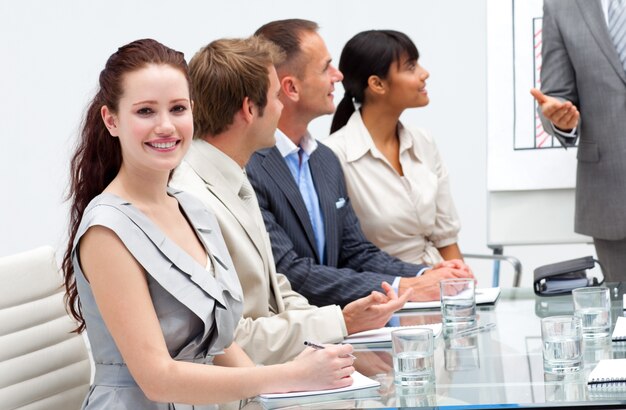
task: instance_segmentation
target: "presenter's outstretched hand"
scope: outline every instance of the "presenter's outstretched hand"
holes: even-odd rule
[[[533,88],[529,91],[537,102],[541,109],[544,116],[550,121],[560,130],[564,132],[569,132],[578,125],[580,115],[576,106],[569,101],[562,101],[556,98],[545,95],[539,89]]]
[[[366,330],[377,329],[384,326],[389,320],[395,311],[403,307],[405,303],[412,296],[412,291],[403,293],[399,298],[391,286],[386,282],[382,282],[382,287],[386,294],[374,290],[370,295],[354,301],[345,306],[342,312],[344,317],[348,334],[351,334]]]

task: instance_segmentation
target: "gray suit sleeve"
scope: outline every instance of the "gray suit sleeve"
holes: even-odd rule
[[[556,16],[559,10],[555,10],[559,6],[552,1],[546,0],[544,6],[542,37],[542,53],[541,88],[543,93],[561,100],[571,102],[579,108],[579,102],[575,71],[561,33]],[[572,138],[565,137],[557,132],[552,122],[544,117],[539,106],[538,111],[544,130],[557,138],[564,147],[576,146],[577,135]]]

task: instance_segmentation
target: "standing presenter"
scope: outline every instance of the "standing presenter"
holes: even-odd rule
[[[532,89],[531,93],[537,102],[544,129],[558,139],[564,147],[574,146],[578,139],[575,231],[593,237],[598,258],[602,264],[606,281],[618,281],[626,278],[626,199],[626,102],[626,0],[544,0],[541,90]]]

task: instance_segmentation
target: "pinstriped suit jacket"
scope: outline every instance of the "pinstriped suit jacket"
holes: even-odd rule
[[[406,263],[383,252],[366,239],[348,198],[342,169],[337,158],[329,148],[321,143],[308,160],[324,219],[326,240],[325,265],[320,265],[313,231],[306,207],[293,177],[280,153],[276,147],[262,150],[254,154],[247,166],[247,173],[257,195],[271,243],[277,270],[288,277],[294,290],[307,297],[310,303],[320,306],[335,304],[343,306],[356,299],[367,295],[373,290],[380,290],[382,280],[392,282],[396,276],[412,277],[425,266]]]
[[[580,113],[577,175],[575,225],[576,232],[607,240],[619,240],[626,237],[626,75],[608,31],[600,0],[544,0],[542,63],[542,90],[545,94],[570,101],[578,107]],[[542,118],[544,129],[553,135],[555,130],[550,122]]]

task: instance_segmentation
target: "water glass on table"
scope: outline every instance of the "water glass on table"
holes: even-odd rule
[[[572,292],[574,304],[574,314],[582,320],[583,338],[588,339],[608,338],[611,330],[611,305],[609,288],[605,287],[587,287],[574,289]]]
[[[582,367],[582,359],[583,355],[582,346],[582,322],[580,318],[575,316],[552,316],[541,319],[541,330],[543,349],[544,372],[560,374],[579,371]]]
[[[466,371],[475,370],[480,367],[480,361],[478,345],[478,332],[467,336],[459,337],[446,337],[444,340],[445,347],[444,352],[444,357],[445,369],[449,371]]]
[[[448,279],[440,281],[442,319],[443,325],[473,325],[476,321],[475,283],[473,278],[459,278],[457,279]]]
[[[394,368],[394,379],[395,383],[401,386],[412,386],[414,387],[423,386],[434,381],[434,337],[432,329],[424,329],[412,328],[396,330],[391,333]]]
[[[584,367],[592,369],[597,365],[600,360],[613,359],[613,349],[612,342],[610,337],[602,338],[585,338],[583,332],[583,359]]]
[[[396,385],[395,390],[396,401],[388,404],[394,405],[400,408],[412,408],[431,407],[436,406],[437,402],[436,395],[436,388],[435,383],[428,383],[424,385],[416,387],[408,386],[402,386]]]

